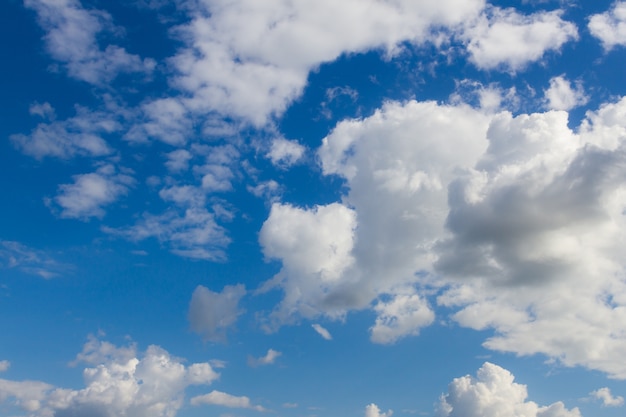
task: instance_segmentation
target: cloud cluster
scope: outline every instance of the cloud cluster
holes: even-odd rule
[[[368,405],[367,405],[365,409],[365,417],[390,417],[393,415],[393,411],[391,410],[386,411],[388,412],[381,412],[380,408],[375,404],[373,403]]]
[[[589,113],[576,131],[568,128],[568,114],[560,110],[514,116],[507,112],[491,114],[462,105],[441,105],[430,102],[389,103],[369,118],[343,121],[325,138],[318,153],[324,174],[342,176],[348,189],[341,203],[311,210],[276,204],[259,236],[267,256],[281,260],[284,268],[267,286],[279,286],[285,293],[278,318],[285,324],[295,317],[313,318],[319,315],[336,318],[349,309],[370,307],[379,315],[371,331],[374,342],[392,343],[434,321],[428,295],[439,294],[433,301],[456,312],[451,318],[466,327],[495,330],[495,335],[484,342],[488,348],[522,354],[546,354],[569,366],[581,365],[626,379],[626,369],[621,359],[626,348],[625,323],[624,245],[626,225],[622,214],[626,203],[626,125],[622,116],[626,110],[626,98]],[[332,237],[326,235],[324,225],[334,225]]]
[[[70,417],[90,415],[96,417],[111,417],[124,415],[142,417],[174,417],[184,403],[184,392],[187,387],[193,385],[208,385],[220,376],[208,363],[196,363],[185,366],[181,360],[173,357],[165,350],[157,346],[151,346],[139,356],[134,345],[120,348],[92,337],[77,358],[78,363],[84,361],[94,367],[85,368],[83,375],[86,387],[79,390],[58,388],[46,383],[34,381],[26,381],[18,382],[0,379],[0,401],[10,400],[15,404],[37,417]]]
[[[486,362],[478,371],[476,377],[466,376],[454,379],[448,388],[448,392],[441,397],[438,413],[438,417],[496,417],[500,416],[515,417],[581,417],[580,411],[576,408],[567,410],[562,402],[557,402],[548,406],[540,406],[531,401],[527,401],[527,390],[525,385],[514,382],[514,376],[508,371],[496,365]]]
[[[19,242],[12,241],[0,240],[0,268],[17,268],[26,273],[36,275],[46,279],[54,278],[63,272],[68,270],[70,266],[62,264],[43,251],[31,248]]]
[[[604,407],[619,407],[624,405],[624,398],[620,396],[613,396],[610,389],[608,387],[604,387],[589,393],[596,399],[601,400]]]
[[[116,29],[109,14],[101,10],[87,9],[82,6],[79,0],[25,0],[24,5],[37,13],[39,23],[46,32],[45,40],[48,51],[53,58],[65,65],[69,76],[96,85],[103,85],[111,81],[121,72],[129,72],[150,73],[156,65],[155,61],[151,59],[142,59],[138,56],[127,52],[124,48],[111,44],[101,47],[99,41],[103,33],[115,35]]]

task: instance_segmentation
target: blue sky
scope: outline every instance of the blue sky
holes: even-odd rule
[[[606,417],[623,416],[626,391],[626,83],[626,1],[535,0],[395,0],[297,1],[217,0],[6,0],[0,4],[0,141],[2,209],[0,231],[0,415],[44,417],[234,417],[261,416]]]

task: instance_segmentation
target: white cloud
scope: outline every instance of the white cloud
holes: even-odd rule
[[[162,242],[167,243],[172,253],[188,258],[215,261],[222,261],[226,259],[225,249],[230,242],[230,238],[226,235],[226,230],[216,222],[216,215],[203,207],[192,206],[179,213],[176,209],[171,209],[160,215],[144,214],[137,224],[129,227],[118,229],[103,227],[104,232],[126,238],[133,241],[139,241],[150,238],[155,238]],[[164,199],[185,205],[198,200],[202,201],[204,197],[198,197],[195,191],[182,187],[174,189],[167,189],[161,194]]]
[[[29,412],[35,417],[69,417],[87,415],[101,417],[113,417],[123,415],[130,415],[138,417],[174,417],[184,402],[184,390],[191,385],[207,385],[220,376],[206,363],[196,363],[186,366],[163,349],[157,346],[150,346],[143,354],[138,355],[134,346],[122,348],[91,338],[76,361],[86,360],[94,368],[85,368],[83,375],[86,387],[79,390],[58,388],[46,383],[34,381],[17,382],[0,379],[0,401],[11,399],[18,406]]]
[[[194,291],[189,307],[188,317],[190,324],[192,330],[200,335],[206,340],[217,342],[221,342],[226,340],[226,331],[235,324],[239,315],[243,312],[239,307],[239,303],[241,299],[246,293],[245,287],[240,284],[225,286],[221,293],[214,292],[203,286],[198,286]]]
[[[172,84],[193,96],[184,102],[192,112],[206,114],[215,112],[244,120],[261,127],[274,115],[281,114],[290,102],[300,95],[306,83],[309,71],[323,63],[332,61],[342,54],[381,49],[392,51],[405,41],[422,43],[431,37],[429,31],[434,28],[451,27],[475,17],[484,7],[484,0],[444,0],[436,2],[416,2],[409,0],[393,2],[381,2],[373,0],[351,0],[340,2],[325,0],[313,3],[301,2],[275,2],[262,4],[253,0],[239,0],[213,3],[198,3],[192,14],[192,22],[180,28],[178,33],[188,46],[171,60],[178,72]]]
[[[60,216],[66,218],[73,218],[86,219],[90,217],[102,218],[105,214],[104,207],[113,203],[122,196],[128,193],[129,187],[135,183],[134,179],[128,175],[116,172],[114,165],[103,165],[93,173],[78,175],[74,176],[74,183],[60,185],[58,193],[51,202],[61,209]]]
[[[500,416],[515,417],[582,417],[577,407],[568,411],[562,402],[557,402],[547,406],[540,406],[531,401],[527,401],[527,389],[525,385],[514,382],[514,376],[508,371],[496,365],[487,362],[478,370],[476,378],[469,375],[453,379],[448,388],[448,393],[441,397],[438,413],[438,417],[496,417]]]
[[[600,14],[593,15],[590,17],[588,26],[591,34],[600,40],[605,50],[610,50],[616,46],[622,46],[626,45],[626,1],[616,1],[613,6],[612,9]]]
[[[326,206],[318,206],[308,210],[297,208],[292,206],[276,203],[272,205],[269,217],[262,227],[259,238],[265,256],[270,259],[281,259],[283,266],[282,270],[270,281],[265,284],[263,291],[280,285],[285,293],[285,297],[272,315],[273,325],[296,319],[291,314],[295,311],[306,318],[312,318],[320,314],[335,316],[343,314],[343,305],[336,309],[328,304],[328,293],[342,284],[341,275],[354,262],[351,253],[354,242],[354,230],[356,223],[354,211],[340,204],[333,204]]]
[[[0,372],[4,372],[8,370],[11,364],[10,363],[8,360],[4,360],[0,361]]]
[[[481,69],[490,69],[502,67],[512,72],[519,71],[531,62],[535,62],[541,59],[547,51],[557,51],[567,42],[579,38],[575,24],[561,20],[561,11],[541,12],[530,15],[521,15],[513,8],[505,9],[490,7],[478,20],[470,23],[461,37],[468,43],[467,48],[472,62]]]
[[[278,198],[281,192],[281,186],[277,182],[272,180],[261,182],[254,186],[247,186],[247,190],[255,196],[260,198],[264,198],[271,202],[275,202]]]
[[[273,349],[269,349],[266,355],[262,357],[256,358],[252,357],[248,357],[248,365],[254,367],[265,365],[269,365],[275,363],[275,360],[282,355],[282,353]]]
[[[624,405],[624,398],[621,396],[613,396],[609,388],[608,387],[604,387],[590,393],[593,397],[597,399],[602,401],[602,405],[605,407],[619,407]]]
[[[558,76],[551,79],[549,89],[544,90],[545,101],[548,109],[553,110],[568,110],[586,104],[588,100],[583,89],[582,85],[578,84],[573,89],[570,82],[562,76]]]
[[[625,224],[622,211],[626,201],[623,140],[626,136],[626,127],[621,116],[626,108],[626,99],[589,114],[577,134],[569,129],[566,112],[552,112],[513,117],[506,113],[495,116],[488,131],[489,147],[473,169],[450,185],[449,200],[450,209],[446,225],[454,237],[440,241],[437,250],[436,271],[457,281],[439,300],[440,305],[463,307],[453,316],[460,324],[477,329],[494,328],[497,334],[485,342],[486,348],[526,355],[543,353],[568,366],[580,365],[603,371],[616,378],[626,378],[626,368],[620,359],[626,347],[624,332],[624,314],[623,247]]]
[[[47,253],[43,251],[31,248],[21,243],[13,241],[0,240],[0,268],[17,268],[26,273],[39,276],[45,279],[53,278],[70,269],[70,265],[65,265],[60,263],[54,259]]]
[[[395,342],[399,339],[411,335],[417,335],[422,327],[428,326],[434,321],[435,315],[425,300],[414,290],[410,288],[399,290],[387,301],[380,300],[373,308],[378,315],[374,325],[370,328],[371,340],[376,343],[385,344],[390,344]]]
[[[173,173],[177,173],[185,171],[189,168],[189,162],[194,156],[188,151],[184,149],[178,149],[178,150],[170,152],[166,154],[167,160],[165,165],[169,171]]]
[[[312,327],[323,339],[328,340],[332,340],[332,336],[328,330],[319,324],[312,324]]]
[[[101,48],[97,39],[102,32],[115,32],[115,28],[112,24],[110,15],[104,11],[83,8],[78,0],[25,0],[23,5],[36,11],[40,25],[47,32],[44,38],[49,53],[56,60],[65,64],[69,75],[74,78],[94,84],[100,85],[112,80],[121,72],[139,72],[150,73],[156,64],[152,59],[142,59],[136,55],[130,54],[123,48],[115,45],[107,45]]]
[[[235,396],[219,391],[215,390],[207,394],[200,396],[193,397],[191,400],[191,405],[214,405],[232,408],[237,408],[250,409],[262,412],[267,411],[265,408],[259,405],[253,405],[248,397],[244,396]]]
[[[302,157],[305,151],[305,147],[301,145],[296,141],[292,141],[281,138],[277,138],[272,141],[270,150],[267,154],[267,156],[275,166],[284,167],[288,167],[297,163]]]
[[[376,404],[373,403],[368,405],[365,408],[365,417],[390,417],[393,415],[393,411],[391,410],[386,411],[388,412],[382,412]]]
[[[140,108],[143,119],[137,122],[124,136],[125,139],[132,142],[146,142],[150,138],[157,139],[167,144],[177,146],[185,144],[193,133],[193,121],[188,113],[189,109],[178,99],[170,97],[146,102]]]
[[[41,160],[45,157],[54,157],[64,159],[68,159],[75,156],[86,156],[97,157],[111,154],[113,151],[104,137],[120,131],[122,126],[113,112],[91,111],[77,105],[76,110],[76,116],[60,121],[52,120],[46,123],[40,123],[29,135],[19,134],[11,135],[10,139],[21,152]],[[36,106],[35,108],[31,107],[31,114],[48,114],[54,110],[48,107]]]

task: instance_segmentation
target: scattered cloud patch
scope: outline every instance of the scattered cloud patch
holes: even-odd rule
[[[25,0],[24,5],[37,13],[39,24],[47,32],[44,38],[49,54],[56,60],[63,63],[66,67],[69,76],[96,85],[102,85],[113,80],[120,72],[129,72],[150,73],[156,65],[155,61],[151,59],[141,59],[138,55],[129,54],[125,49],[115,45],[100,46],[98,41],[99,35],[105,32],[114,33],[116,29],[109,14],[101,10],[89,9],[84,8],[78,0]]]
[[[11,364],[10,363],[8,360],[4,360],[0,361],[0,372],[4,372],[8,370]]]
[[[598,400],[602,401],[602,407],[620,407],[624,405],[624,398],[621,396],[613,396],[609,388],[608,387],[604,387],[590,393],[591,396]]]
[[[104,137],[121,131],[122,126],[115,114],[107,111],[91,111],[83,107],[76,106],[76,116],[63,120],[51,120],[47,122],[38,124],[29,135],[17,134],[9,136],[12,142],[22,153],[40,160],[46,157],[53,157],[63,159],[69,159],[76,156],[98,157],[112,154],[113,150]],[[49,103],[42,105],[35,105],[31,107],[31,114],[50,116],[54,111]]]
[[[328,340],[332,340],[332,336],[328,330],[319,324],[312,324],[312,327],[323,339]]]
[[[527,401],[527,389],[525,385],[514,382],[514,377],[508,370],[487,362],[478,371],[476,377],[466,376],[454,379],[448,388],[448,392],[441,397],[437,417],[486,417],[509,416],[540,417],[581,417],[580,411],[576,408],[567,410],[562,402],[557,402],[547,406],[540,406],[531,401]]]
[[[626,1],[617,1],[610,10],[600,14],[592,15],[589,20],[588,27],[592,35],[600,40],[605,50],[610,50],[617,46],[626,46]]]
[[[296,164],[303,156],[306,148],[298,143],[297,141],[292,141],[282,138],[277,138],[272,141],[271,147],[267,155],[267,156],[275,166],[286,168]]]
[[[482,14],[478,20],[469,24],[462,37],[466,42],[471,61],[480,69],[492,69],[503,68],[514,73],[521,70],[529,64],[538,61],[549,51],[557,51],[567,42],[578,39],[578,31],[574,24],[561,19],[562,12],[558,10],[550,12],[540,12],[530,15],[523,15],[511,8],[503,9],[495,7],[490,7]]]
[[[215,342],[224,342],[226,339],[226,333],[236,322],[239,316],[243,312],[239,307],[239,303],[241,299],[246,293],[245,287],[240,284],[236,285],[225,286],[221,293],[214,292],[203,286],[198,286],[194,291],[189,307],[188,317],[191,329],[195,332],[202,336],[205,340]]]
[[[17,268],[26,273],[39,276],[44,279],[48,279],[56,277],[71,268],[67,265],[61,264],[44,251],[33,249],[21,243],[13,241],[0,240],[0,267],[5,268]]]
[[[54,211],[58,206],[60,210],[59,216],[63,218],[76,218],[85,220],[91,217],[103,218],[105,214],[104,207],[113,203],[128,193],[130,187],[136,183],[130,175],[119,173],[113,165],[108,164],[100,167],[93,173],[78,175],[74,176],[74,183],[60,185],[57,195],[49,202]]]
[[[266,355],[258,358],[256,358],[249,356],[248,359],[248,365],[252,367],[274,364],[277,358],[281,356],[282,353],[273,349],[269,349]]]
[[[250,409],[261,412],[267,411],[265,408],[259,405],[253,405],[248,397],[244,396],[236,396],[220,391],[214,390],[207,394],[199,396],[193,397],[190,401],[192,405],[214,405],[232,408]]]

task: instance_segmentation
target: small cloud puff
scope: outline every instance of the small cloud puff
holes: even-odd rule
[[[267,365],[275,363],[275,360],[282,355],[282,353],[273,349],[269,349],[266,355],[260,358],[256,358],[249,356],[248,359],[248,365],[252,367],[262,366],[263,365]]]
[[[613,396],[609,388],[608,387],[604,387],[590,393],[594,398],[602,401],[602,407],[619,407],[624,405],[624,398],[621,396]]]
[[[323,327],[319,324],[312,324],[312,327],[323,339],[328,340],[332,340],[332,336],[328,330]]]
[[[391,410],[386,411],[388,412],[381,412],[381,411],[377,405],[373,403],[370,404],[365,407],[365,417],[390,417],[393,415],[393,411]]]

